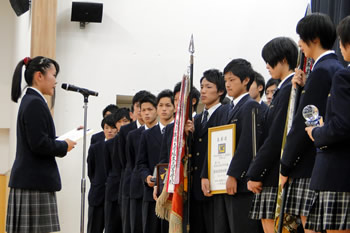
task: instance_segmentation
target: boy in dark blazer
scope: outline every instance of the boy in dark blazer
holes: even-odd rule
[[[259,222],[255,220],[251,220],[248,216],[253,196],[253,194],[247,190],[247,183],[246,174],[253,157],[252,148],[252,109],[261,107],[258,103],[250,97],[248,91],[254,79],[254,72],[249,62],[243,59],[234,59],[225,67],[224,72],[225,85],[228,95],[234,98],[232,104],[224,105],[218,113],[214,126],[230,124],[236,123],[236,151],[235,151],[227,172],[228,177],[226,183],[226,188],[227,194],[219,194],[214,196],[214,232],[218,233],[225,232],[237,233],[250,232],[259,232]],[[210,196],[210,186],[207,174],[207,169],[204,169],[202,176],[202,189],[205,196]]]
[[[290,95],[291,89],[291,80],[294,74],[294,70],[297,64],[298,50],[296,43],[290,39],[285,37],[278,37],[268,42],[262,49],[262,56],[267,65],[266,66],[272,78],[277,79],[281,81],[278,86],[275,92],[265,119],[262,139],[263,141],[262,145],[257,152],[256,157],[251,164],[247,173],[248,180],[248,189],[255,193],[250,215],[251,219],[261,220],[265,233],[274,233],[274,222],[278,188],[279,168],[283,135],[285,127],[285,123]]]
[[[174,100],[172,91],[168,90],[164,90],[157,95],[157,115],[159,116],[159,120],[158,124],[142,133],[140,143],[140,147],[137,159],[137,166],[142,179],[144,183],[144,189],[142,209],[143,233],[148,233],[167,232],[169,229],[162,229],[161,220],[155,215],[155,201],[153,198],[153,188],[156,184],[151,180],[156,165],[159,163],[160,148],[163,134],[167,125],[173,121],[174,109]],[[150,123],[147,121],[145,126],[151,127]]]
[[[115,153],[119,152],[114,156],[119,158],[121,166],[122,171],[121,172],[121,179],[120,183],[119,196],[118,198],[122,214],[123,233],[131,233],[130,224],[130,200],[129,196],[130,192],[130,180],[131,172],[129,162],[130,164],[130,159],[127,157],[126,150],[127,137],[130,131],[134,130],[141,127],[144,124],[140,112],[140,100],[146,95],[150,92],[143,90],[141,90],[134,95],[132,102],[133,115],[137,120],[131,123],[121,127],[118,135],[118,142],[115,143],[114,148]]]
[[[154,95],[149,93],[149,94],[144,96],[140,101],[141,116],[144,123],[146,123],[138,129],[131,131],[128,136],[127,143],[127,148],[126,148],[128,157],[130,160],[130,164],[129,162],[131,172],[130,183],[130,224],[132,233],[139,233],[143,232],[142,225],[143,227],[142,214],[142,204],[144,188],[143,181],[136,163],[140,148],[140,142],[142,131],[152,128],[157,122],[156,98]]]
[[[249,90],[249,95],[250,95],[252,99],[256,100],[261,106],[261,108],[262,112],[258,114],[260,114],[263,116],[264,116],[268,109],[268,106],[262,99],[263,96],[265,91],[265,81],[263,76],[259,73],[255,71],[254,72],[254,80]]]
[[[88,233],[102,233],[104,229],[104,221],[105,223],[104,214],[105,188],[105,184],[107,176],[105,165],[105,141],[103,141],[91,145],[89,149],[87,160],[88,167],[88,175],[91,184],[88,196],[89,207],[88,212]],[[105,136],[105,140],[108,140],[113,138],[117,132],[117,129],[116,129],[113,115],[109,115],[103,119],[101,125],[103,129]]]
[[[191,176],[192,180],[191,195],[190,220],[191,232],[197,232],[210,233],[214,232],[214,225],[213,221],[214,217],[214,205],[213,198],[204,196],[201,187],[201,175],[208,148],[208,128],[212,127],[218,112],[222,106],[221,103],[226,95],[225,83],[223,75],[219,70],[213,69],[204,72],[203,76],[200,80],[200,97],[201,101],[204,105],[204,111],[196,116],[194,119],[194,126],[192,150],[191,166]]]
[[[311,178],[310,188],[316,191],[318,195],[311,208],[310,213],[307,219],[306,228],[318,231],[324,230],[337,233],[350,231],[350,179],[349,181],[350,174],[349,163],[350,165],[349,147],[348,143],[350,135],[350,112],[348,107],[350,102],[350,71],[349,66],[345,69],[340,70],[334,75],[330,92],[328,99],[324,125],[320,127],[307,127],[306,130],[310,138],[318,149],[314,167]],[[348,16],[339,23],[337,30],[340,40],[340,49],[345,61],[350,62],[350,17]]]
[[[291,129],[288,134],[281,161],[281,175],[280,177],[282,185],[287,182],[288,178],[292,178],[288,191],[285,212],[291,215],[300,216],[304,226],[314,197],[314,192],[310,188],[310,179],[316,155],[316,149],[312,142],[305,131],[305,120],[302,115],[303,108],[307,105],[313,104],[318,108],[320,116],[325,116],[326,104],[334,73],[343,67],[338,60],[336,54],[331,49],[336,38],[336,32],[334,24],[328,16],[323,14],[311,14],[301,19],[297,25],[297,33],[300,35],[299,46],[306,56],[314,59],[312,70],[308,78],[305,83],[305,75],[302,70],[297,69],[292,81],[294,87],[298,84],[303,88],[301,92],[300,101],[293,120]],[[305,232],[313,232],[307,230]]]
[[[115,144],[118,144],[118,133],[114,138],[106,141],[105,165],[107,174],[106,186],[105,207],[105,233],[123,232],[122,231],[121,211],[118,199],[119,195],[121,170],[121,166],[119,158],[117,157],[118,153],[113,151]],[[113,115],[116,128],[119,133],[121,126],[130,123],[131,119],[129,110],[125,108],[119,108]]]

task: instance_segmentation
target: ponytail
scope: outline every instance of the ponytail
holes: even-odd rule
[[[25,58],[19,62],[15,69],[12,82],[11,95],[12,102],[13,101],[17,103],[17,102],[22,92],[21,88],[22,72],[23,65],[27,66],[24,73],[24,77],[26,82],[28,86],[32,86],[33,79],[34,75],[34,73],[38,71],[42,73],[43,74],[45,74],[47,69],[52,65],[54,65],[56,69],[56,74],[60,73],[59,72],[59,66],[57,62],[49,58],[44,57],[40,56],[38,56],[32,59],[28,57]]]

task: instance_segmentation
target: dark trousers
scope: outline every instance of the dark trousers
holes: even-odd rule
[[[121,215],[122,219],[122,225],[123,233],[131,233],[130,222],[130,201],[129,197],[122,195]]]
[[[122,228],[121,211],[119,207],[118,200],[114,201],[105,201],[105,233],[123,233]]]
[[[103,233],[104,227],[104,204],[103,204],[99,206],[89,206],[88,211],[88,218],[87,233]]]
[[[213,199],[209,200],[201,201],[196,200],[193,198],[191,199],[190,218],[190,225],[191,233],[214,233],[214,203]]]
[[[260,221],[250,219],[248,216],[251,206],[253,197],[253,193],[238,193],[234,195],[228,195],[224,194],[218,195],[214,195],[213,199],[215,208],[214,209],[214,233],[261,233],[261,225]]]
[[[142,206],[142,219],[143,229],[143,233],[160,233],[161,231],[161,221],[156,215],[155,210],[156,202],[152,201],[143,201]]]
[[[131,233],[142,233],[142,199],[130,199],[130,223]]]

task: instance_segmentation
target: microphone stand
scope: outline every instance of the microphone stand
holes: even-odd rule
[[[89,95],[87,94],[83,94],[84,98],[84,126],[83,131],[84,129],[83,140],[83,153],[82,170],[81,189],[81,214],[80,229],[80,233],[84,233],[84,224],[85,204],[86,184],[86,165],[85,167],[86,159],[86,142],[87,122],[87,117],[88,99]]]

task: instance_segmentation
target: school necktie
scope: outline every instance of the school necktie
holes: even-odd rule
[[[234,104],[233,99],[230,104],[229,117],[230,119],[232,117],[234,106]]]
[[[161,129],[161,134],[164,134],[165,130],[165,127],[163,127],[162,131]]]
[[[208,119],[208,111],[206,110],[205,109],[203,113],[202,126],[203,129],[206,127]]]

